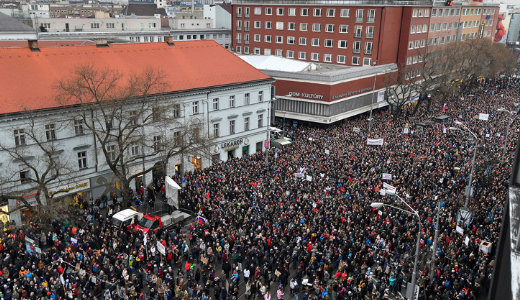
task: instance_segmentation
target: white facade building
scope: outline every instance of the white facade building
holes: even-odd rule
[[[49,32],[110,32],[133,31],[161,31],[161,22],[160,18],[152,17],[134,17],[130,16],[123,18],[58,18],[34,19],[33,28],[38,29],[42,26]]]
[[[148,137],[164,137],[174,135],[185,124],[200,124],[200,132],[211,139],[211,146],[201,154],[183,153],[171,158],[167,164],[165,172],[169,175],[198,168],[195,160],[200,161],[202,169],[214,163],[263,151],[266,138],[272,79],[241,60],[212,41],[168,43],[111,45],[107,47],[85,46],[39,49],[40,52],[27,49],[0,49],[0,63],[9,66],[0,72],[0,88],[5,89],[8,85],[12,92],[7,95],[0,116],[0,142],[2,149],[19,149],[23,155],[15,158],[8,150],[0,151],[0,162],[4,177],[0,183],[2,193],[17,191],[30,201],[35,188],[26,178],[34,176],[34,171],[21,161],[30,161],[41,173],[45,168],[45,155],[29,136],[34,132],[41,142],[52,145],[60,163],[66,167],[68,173],[47,185],[53,199],[79,197],[86,199],[95,199],[116,189],[117,182],[106,162],[103,150],[99,148],[93,133],[88,131],[77,118],[77,110],[88,109],[84,106],[60,106],[50,97],[51,83],[64,76],[75,65],[80,65],[91,57],[96,66],[117,67],[137,73],[144,66],[160,63],[162,67],[173,72],[165,71],[170,91],[146,100],[151,109],[159,107],[166,121],[159,126],[141,126],[142,134]],[[130,164],[129,174],[135,174],[155,166],[160,159],[160,152],[152,147],[130,148],[125,155],[144,157]],[[36,57],[41,64],[33,74],[17,74],[33,63],[33,58],[16,55],[23,52]],[[31,89],[25,87],[41,76],[40,72],[48,72],[49,78],[45,78]],[[150,183],[156,175],[153,171],[140,178],[143,184]],[[18,99],[8,98],[17,95],[25,98],[24,106],[28,109],[22,109]],[[21,221],[20,211],[11,216],[12,220]],[[124,107],[130,115],[134,108],[131,103]],[[93,120],[100,111],[88,111]],[[57,78],[54,70],[46,70],[50,66],[61,72]],[[10,203],[10,210],[16,209],[17,201]],[[132,182],[130,187],[137,189],[140,182]],[[28,80],[22,84],[15,83],[24,77]],[[187,61],[180,64],[176,55]],[[136,63],[139,57],[145,61]],[[14,64],[20,68],[9,68]],[[12,55],[18,58],[8,60]],[[5,181],[5,176],[13,180]],[[196,57],[200,61],[194,63]]]
[[[212,24],[212,28],[222,28],[231,29],[231,14],[225,9],[219,5],[204,5],[203,15],[205,19],[211,19],[213,23]]]

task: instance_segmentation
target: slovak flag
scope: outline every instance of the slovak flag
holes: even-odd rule
[[[206,221],[206,219],[205,218],[201,216],[197,216],[196,218],[196,222],[200,224],[205,223]]]
[[[443,113],[447,108],[447,104],[445,102],[442,109]]]

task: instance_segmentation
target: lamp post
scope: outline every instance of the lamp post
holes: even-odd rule
[[[273,102],[277,99],[275,98],[274,97],[269,100],[268,107],[267,122],[266,131],[265,156],[265,161],[266,167],[268,167],[269,157],[268,159],[270,144],[270,120],[271,108],[272,102]]]
[[[397,198],[407,206],[411,211],[400,208],[389,204],[378,202],[371,203],[370,207],[376,208],[380,208],[384,206],[390,207],[398,210],[413,216],[417,217],[418,221],[419,228],[417,236],[416,245],[414,264],[411,283],[412,289],[411,295],[410,295],[409,299],[412,300],[416,297],[414,297],[415,292],[417,269],[419,252],[420,242],[420,237],[422,229],[421,219],[419,213],[415,210],[399,196],[396,194],[394,194]]]
[[[477,135],[461,122],[459,121],[455,121],[455,125],[456,124],[460,126],[468,132],[473,136],[475,140],[474,144],[474,148],[471,165],[471,169],[469,178],[469,182],[466,191],[466,198],[464,208],[468,208],[470,195],[471,193],[473,177],[475,164],[476,154],[478,148],[477,147],[476,143],[478,139]],[[458,127],[449,127],[449,129],[454,130],[460,130],[460,128]]]
[[[373,102],[374,98],[376,81],[377,77],[378,74],[375,74],[374,77],[372,93],[371,101],[370,106],[369,126],[369,136],[371,136],[371,131],[373,119],[372,115],[373,111]],[[376,65],[377,61],[376,62],[375,60],[374,65]]]
[[[433,245],[433,252],[431,265],[430,270],[430,281],[434,280],[433,279],[433,275],[435,267],[435,262],[437,254],[438,231],[440,226],[439,223],[439,218],[441,206],[441,201],[439,198],[437,205],[436,221]],[[437,200],[439,196],[435,196],[436,201]]]
[[[506,130],[504,141],[502,154],[502,158],[505,159],[505,155],[507,144],[508,139],[509,135],[510,127],[515,120],[516,120],[515,113],[516,112],[510,111],[508,110],[502,107],[496,110],[499,112],[508,112],[512,117],[512,118],[508,123]]]

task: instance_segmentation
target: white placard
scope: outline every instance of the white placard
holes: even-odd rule
[[[382,175],[382,179],[385,180],[392,180],[392,174],[387,173],[383,173]]]
[[[302,173],[294,173],[295,178],[303,178],[304,176],[304,174]]]
[[[308,181],[312,181],[312,176],[308,175],[306,177],[307,182]]]
[[[166,253],[165,246],[158,241],[157,242],[157,249],[162,255],[166,255]]]
[[[384,142],[384,139],[372,139],[368,138],[367,141],[367,145],[373,145],[382,146]]]
[[[41,248],[37,247],[35,247],[35,252],[41,254]]]
[[[482,120],[487,121],[489,118],[489,114],[479,113],[479,120]]]
[[[456,226],[456,230],[459,234],[463,235],[464,231],[463,228],[459,227],[461,226]]]
[[[360,128],[356,127],[353,127],[353,132],[358,133],[360,133]]]
[[[327,148],[325,151],[325,154],[329,155],[330,153],[330,152]]]
[[[466,236],[464,242],[467,247],[469,244],[470,239],[468,238],[470,237]]]
[[[380,195],[385,196],[386,194],[386,190],[385,189],[381,189],[380,191]]]
[[[393,194],[397,193],[396,192],[396,188],[386,183],[383,183],[383,188],[387,190],[389,192]]]

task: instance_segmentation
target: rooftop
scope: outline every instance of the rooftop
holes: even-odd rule
[[[34,33],[35,31],[33,28],[21,22],[16,19],[4,14],[0,12],[0,32],[17,32]]]
[[[33,110],[53,108],[65,105],[73,105],[77,103],[59,103],[56,99],[57,92],[54,88],[60,81],[66,79],[80,66],[90,65],[97,69],[106,68],[116,70],[124,76],[135,74],[150,68],[157,69],[163,73],[166,87],[158,93],[169,93],[270,79],[270,77],[246,63],[214,41],[210,40],[196,41],[176,42],[171,47],[166,43],[112,44],[107,47],[96,47],[96,45],[40,48],[40,52],[33,52],[28,48],[0,48],[0,88],[1,92],[0,97],[0,114],[16,113],[26,110]]]
[[[327,82],[334,82],[387,73],[397,71],[397,64],[391,64],[372,66],[355,66],[357,67],[328,64],[307,62],[291,59],[275,56],[251,55],[241,55],[239,57],[256,68],[273,77],[318,81]]]

